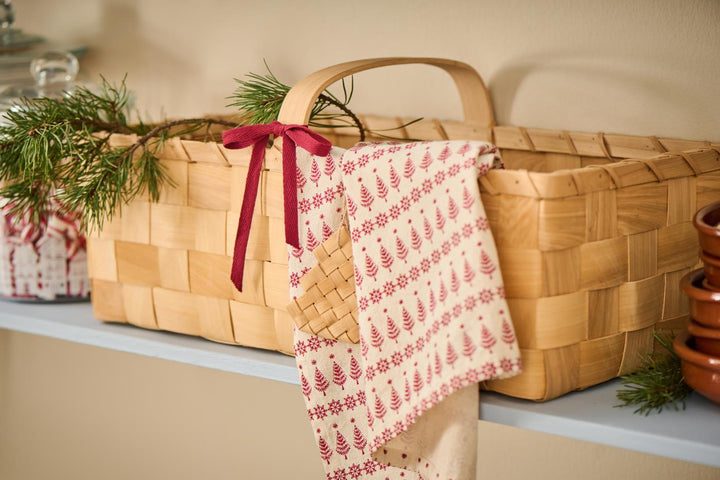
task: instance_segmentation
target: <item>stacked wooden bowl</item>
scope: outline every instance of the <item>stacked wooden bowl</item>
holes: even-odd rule
[[[694,224],[698,232],[703,267],[688,274],[681,280],[681,289],[689,298],[690,318],[686,334],[676,337],[673,348],[681,358],[683,375],[687,384],[698,392],[716,403],[720,404],[720,202],[706,206],[699,210],[694,217]]]

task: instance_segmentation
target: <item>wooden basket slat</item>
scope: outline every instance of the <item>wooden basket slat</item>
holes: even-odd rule
[[[123,284],[122,289],[123,301],[126,320],[129,323],[142,328],[151,329],[158,329],[155,313],[153,295],[153,288],[150,286],[141,286],[137,285]]]
[[[268,307],[234,301],[230,301],[230,309],[235,341],[239,344],[253,345],[254,347],[271,350],[278,350],[280,346],[278,342],[275,325],[275,310]]]
[[[626,236],[628,243],[628,272],[627,281],[630,282],[647,278],[654,275],[658,272],[658,230],[651,230],[646,232],[638,233]]]
[[[190,292],[189,255],[188,250],[172,249],[158,247],[158,262],[160,266],[160,286],[164,288],[182,292]]]
[[[226,211],[231,209],[231,193],[238,193],[236,192],[231,192],[232,179],[231,172],[232,169],[228,166],[203,163],[192,163],[188,165],[188,204],[193,207],[212,210]]]
[[[160,163],[165,170],[166,174],[173,180],[174,188],[164,188],[160,190],[159,203],[166,204],[184,206],[188,205],[189,172],[188,171],[189,163],[185,160],[174,160],[161,158]]]
[[[587,292],[588,296],[587,302],[588,306],[587,319],[586,317],[587,337],[590,340],[605,337],[616,334],[621,330],[619,324],[620,307],[619,292],[621,287],[612,287],[608,288],[593,290]]]
[[[115,253],[117,261],[118,281],[124,284],[151,286],[156,286],[161,284],[161,279],[158,247],[144,244],[128,242],[116,242],[115,247]]]
[[[579,344],[580,356],[580,366],[577,388],[586,388],[611,379],[616,377],[621,368],[622,358],[625,345],[625,335],[623,333],[596,338]]]
[[[123,298],[123,285],[117,282],[108,281],[96,278],[91,278],[91,285],[93,313],[95,317],[104,321],[127,323],[127,319],[125,314]]]
[[[642,356],[653,349],[653,337],[654,327],[651,326],[646,328],[633,331],[629,331],[625,332],[625,347],[622,358],[622,365],[618,375],[625,375],[635,371],[643,365]]]
[[[663,302],[658,300],[663,298],[665,286],[665,277],[662,273],[641,280],[625,283],[618,288],[618,321],[618,331],[632,331],[648,327],[656,323],[662,315]]]
[[[694,266],[680,270],[665,273],[665,281],[663,299],[663,308],[662,319],[666,320],[688,315],[689,311],[688,298],[678,288],[681,278],[690,272],[694,269]]]
[[[115,242],[111,240],[106,240],[96,237],[87,237],[88,266],[88,273],[90,278],[110,282],[118,282],[117,261],[115,254]]]

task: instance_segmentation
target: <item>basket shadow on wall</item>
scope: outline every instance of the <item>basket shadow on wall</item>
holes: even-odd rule
[[[712,119],[717,114],[711,110],[712,104],[705,98],[693,94],[683,82],[683,76],[665,76],[653,75],[659,66],[667,63],[668,59],[636,58],[619,59],[606,57],[548,54],[526,59],[518,59],[498,70],[486,80],[492,99],[498,124],[578,131],[598,131],[639,135],[655,135],[676,138],[704,140],[717,134],[706,135],[696,129],[705,119]]]

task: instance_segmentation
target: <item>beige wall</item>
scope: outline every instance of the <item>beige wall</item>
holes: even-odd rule
[[[28,31],[45,33],[51,39],[83,43],[91,48],[82,66],[87,77],[96,79],[99,72],[116,81],[127,73],[129,86],[137,92],[139,108],[157,119],[163,109],[169,116],[186,116],[201,113],[231,112],[224,107],[235,86],[233,79],[251,71],[262,72],[264,57],[279,77],[290,84],[317,69],[341,61],[367,57],[400,55],[449,57],[468,62],[482,74],[491,89],[499,123],[535,127],[720,140],[720,90],[716,84],[720,74],[720,3],[716,0],[548,0],[537,2],[526,0],[361,0],[277,0],[272,2],[241,0],[24,0],[17,3],[18,25]],[[459,108],[449,82],[443,75],[410,66],[403,74],[402,70],[359,75],[355,109],[367,113],[457,117]]]
[[[318,480],[325,478],[298,387],[289,385],[4,330],[0,330],[0,480],[179,480],[222,479],[271,480],[277,479]],[[607,480],[658,480],[673,479],[712,480],[720,478],[720,470],[559,437],[480,422],[479,478],[498,480],[558,479]]]
[[[263,57],[288,84],[321,67],[356,58],[398,55],[450,57],[468,62],[480,71],[490,87],[499,124],[720,140],[720,3],[715,0],[554,0],[550,1],[406,0],[385,1],[309,0],[248,1],[244,0],[25,0],[15,2],[19,27],[58,41],[84,43],[90,48],[81,65],[85,78],[97,79],[98,73],[117,81],[127,72],[129,87],[137,92],[137,106],[153,118],[232,111],[224,107],[235,86],[233,79],[251,71],[263,72]],[[0,479],[74,479],[323,478],[297,388],[290,386],[0,330]],[[488,478],[510,479],[591,478],[720,478],[718,470],[484,423],[481,458]],[[459,106],[445,74],[417,66],[358,75],[355,109],[367,113],[458,117]],[[262,464],[273,470],[261,474]],[[512,458],[501,453],[514,449]]]

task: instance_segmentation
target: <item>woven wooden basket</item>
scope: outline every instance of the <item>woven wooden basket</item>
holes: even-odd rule
[[[464,106],[465,121],[425,120],[403,129],[407,138],[489,140],[500,147],[507,169],[488,172],[480,181],[481,194],[498,248],[508,301],[523,356],[524,374],[510,379],[486,383],[486,388],[522,398],[545,400],[614,378],[638,367],[639,354],[653,348],[653,333],[656,329],[681,327],[688,314],[688,304],[678,288],[679,279],[698,264],[697,238],[690,219],[697,209],[720,198],[720,145],[699,141],[548,130],[495,125],[490,100],[480,77],[470,66],[449,60],[393,58],[350,62],[316,72],[297,84],[286,98],[279,121],[306,124],[311,106],[323,88],[343,77],[366,69],[396,64],[425,63],[445,69],[454,78]],[[177,139],[167,145],[162,160],[178,186],[165,191],[157,205],[138,199],[88,242],[95,314],[100,319],[202,336],[214,340],[292,353],[292,319],[285,309],[288,302],[287,250],[283,242],[282,174],[279,142],[268,152],[248,248],[243,293],[236,292],[229,279],[232,251],[250,150],[226,150],[221,144]],[[357,132],[333,129],[321,133],[339,147],[349,147],[357,141]],[[360,119],[373,130],[399,126],[409,119],[365,116]],[[115,142],[127,142],[129,138],[117,136]]]

